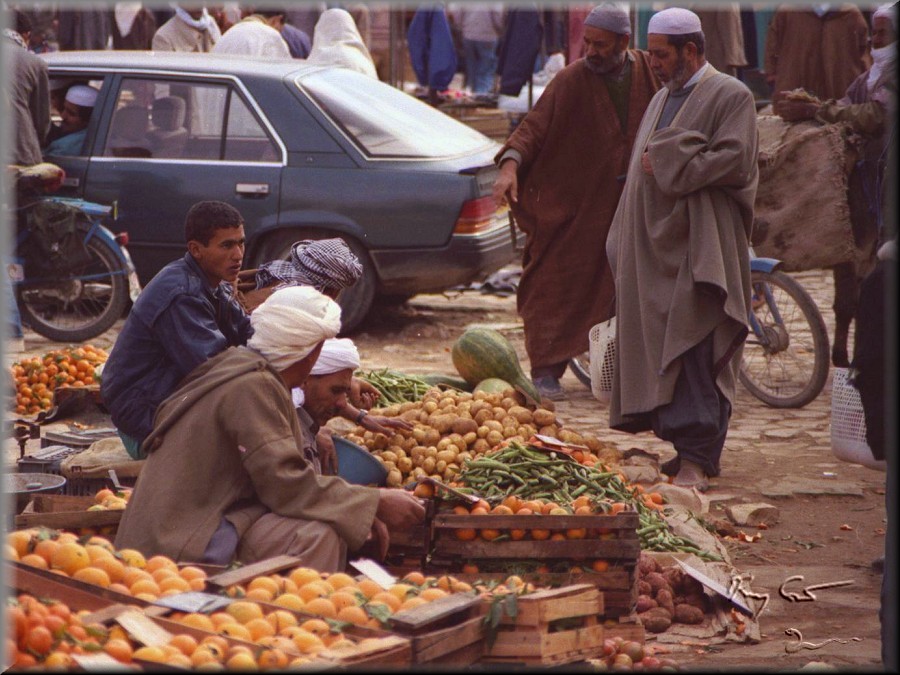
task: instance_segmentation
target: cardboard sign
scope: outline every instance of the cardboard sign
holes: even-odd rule
[[[358,559],[360,560],[350,562],[351,566],[386,590],[397,583],[397,578],[389,573],[376,562],[369,559]]]

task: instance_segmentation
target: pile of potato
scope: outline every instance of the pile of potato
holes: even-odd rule
[[[387,486],[396,487],[427,476],[446,482],[455,477],[465,461],[489,452],[508,439],[525,443],[535,434],[550,436],[564,442],[586,446],[583,463],[591,465],[598,461],[614,465],[621,458],[616,448],[595,438],[564,429],[555,412],[542,408],[531,410],[524,405],[524,397],[511,388],[499,393],[444,391],[436,387],[429,390],[420,401],[393,405],[371,412],[388,417],[400,417],[415,424],[411,431],[401,430],[391,437],[357,427],[346,435],[347,439],[369,449],[388,468]]]
[[[642,554],[639,559],[638,568],[638,598],[636,608],[639,617],[646,630],[655,633],[664,632],[674,622],[689,624],[702,624],[709,604],[701,584],[676,566],[662,568],[653,557]]]

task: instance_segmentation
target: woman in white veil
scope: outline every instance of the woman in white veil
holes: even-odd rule
[[[333,8],[323,12],[315,26],[311,50],[307,62],[316,65],[330,65],[352,69],[378,80],[377,73],[371,56],[361,36],[351,15],[343,9]]]

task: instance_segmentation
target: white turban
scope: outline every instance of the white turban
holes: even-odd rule
[[[78,106],[85,107],[94,107],[98,94],[98,90],[86,85],[73,85],[68,90],[65,97],[66,101]]]
[[[347,369],[356,370],[360,365],[360,359],[358,350],[352,340],[347,338],[333,338],[325,341],[319,356],[311,371],[311,375],[319,376],[333,374]]]
[[[698,16],[689,10],[681,8],[673,7],[661,11],[653,15],[650,19],[647,30],[647,34],[680,35],[702,32],[701,22]]]
[[[895,8],[891,5],[882,5],[873,13],[872,18],[873,23],[876,18],[888,18],[896,31],[896,13]]]
[[[340,331],[340,307],[333,301],[311,287],[295,286],[276,290],[251,314],[250,318],[254,333],[248,342],[248,346],[261,354],[278,370],[283,370],[309,355],[318,343],[333,337]]]

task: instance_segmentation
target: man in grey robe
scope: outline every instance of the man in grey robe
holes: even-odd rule
[[[749,242],[758,177],[756,112],[753,96],[744,84],[715,70],[704,58],[704,39],[699,18],[687,9],[669,8],[652,16],[648,29],[648,44],[653,71],[665,85],[650,102],[635,140],[624,190],[605,246],[616,285],[618,347],[610,408],[610,427],[634,433],[648,430],[674,445],[677,456],[663,467],[677,485],[706,490],[709,476],[717,476],[732,406],[750,304]]]

